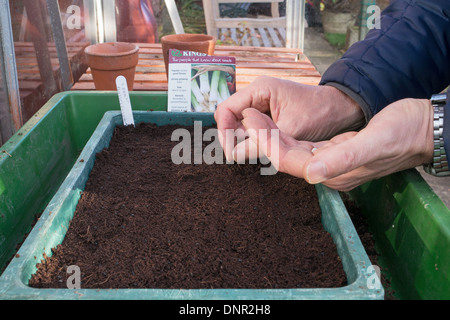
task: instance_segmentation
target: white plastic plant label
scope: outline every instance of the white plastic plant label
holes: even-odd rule
[[[168,111],[173,112],[214,112],[219,104],[226,99],[236,91],[236,65],[234,57],[212,56],[195,52],[175,50],[173,48],[169,53]]]
[[[116,78],[116,83],[119,99],[124,125],[127,126],[131,125],[135,126],[135,125],[132,108],[128,88],[127,81],[124,76],[120,76]]]

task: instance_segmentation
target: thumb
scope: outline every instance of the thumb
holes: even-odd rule
[[[383,148],[375,148],[374,144],[364,137],[363,131],[343,141],[339,137],[325,146],[317,150],[314,155],[305,166],[304,178],[311,184],[317,184],[336,177],[354,170],[381,157],[380,152]]]

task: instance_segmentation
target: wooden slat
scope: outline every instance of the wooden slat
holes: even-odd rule
[[[282,42],[279,38],[277,33],[274,28],[267,28],[267,30],[269,33],[275,47],[281,47],[283,46]]]
[[[243,33],[242,40],[242,44],[249,46],[255,46],[251,43],[249,30],[246,30],[246,29],[242,27],[240,28],[239,29],[242,35]]]
[[[36,50],[32,42],[15,42],[14,44],[16,57],[16,61],[20,94],[22,103],[22,113],[25,121],[35,113],[46,101],[43,93],[45,89],[39,70],[38,61],[36,55]],[[69,61],[71,65],[75,81],[79,78],[81,74],[85,72],[86,67],[83,62],[84,48],[89,44],[85,42],[72,43],[67,42],[67,50]],[[56,48],[54,43],[48,42],[48,51],[50,58],[50,63],[55,79],[58,80],[59,76],[59,60],[57,54]]]
[[[273,28],[260,27],[256,28],[220,28],[218,34],[218,38],[225,44],[231,41],[233,45],[241,46],[266,47],[285,47],[286,39],[286,32],[284,28]]]
[[[271,36],[270,34],[268,35],[265,28],[258,28],[259,33],[263,41],[265,47],[271,47],[275,45],[272,45]],[[282,46],[280,42],[280,47]]]
[[[237,90],[249,84],[259,76],[266,75],[312,85],[317,85],[320,80],[320,74],[299,49],[255,47],[251,46],[230,46],[225,45],[216,47],[215,55],[226,56],[232,56],[236,58],[237,72]],[[137,67],[134,88],[135,91],[167,91],[167,81],[161,48],[160,44],[137,44],[140,48],[139,62]],[[95,88],[89,68],[73,86],[72,90],[95,90]]]
[[[286,42],[286,29],[284,28],[277,28],[277,30],[280,34],[284,42]]]
[[[253,28],[261,27],[265,27],[269,25],[275,27],[286,27],[286,22],[285,18],[263,18],[259,19],[255,18],[252,19],[248,18],[234,18],[232,19],[216,19],[216,24],[217,28],[225,28],[229,27],[232,28],[237,28],[243,26],[249,25]]]
[[[300,49],[267,47],[263,48],[248,46],[240,46],[220,45],[216,47],[215,55],[224,56],[234,56],[238,60],[245,61],[243,60],[269,62],[294,62],[307,64],[314,68],[309,60],[305,57]],[[160,65],[163,65],[162,58],[162,53],[160,44],[139,43],[137,44],[140,48],[140,58],[160,60]]]
[[[221,16],[219,6],[222,3],[242,3],[238,0],[203,0],[203,5],[207,30],[208,34],[215,36],[225,41],[230,37],[235,45],[250,45],[256,47],[261,46],[261,41],[265,47],[275,46],[286,47],[286,41],[279,41],[278,35],[271,39],[274,33],[266,31],[266,27],[275,28],[287,28],[287,16],[280,17],[279,3],[285,0],[264,0],[265,3],[271,3],[271,13],[269,16],[245,17],[225,17]],[[249,33],[240,34],[236,34],[235,31],[242,27],[247,28]],[[255,2],[260,3],[261,1],[254,0],[246,3],[247,5],[251,2]]]
[[[250,28],[250,34],[252,41],[252,45],[256,47],[261,47],[259,39],[260,37],[259,35],[254,28]],[[264,38],[263,41],[264,43]]]

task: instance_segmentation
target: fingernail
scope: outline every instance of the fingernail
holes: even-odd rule
[[[245,117],[242,121],[241,119],[241,122],[245,129],[246,127],[247,129],[246,123],[246,119]]]
[[[233,156],[234,156],[232,151],[231,160],[230,157],[227,155],[225,155],[226,160],[227,164],[232,164],[234,163]]]
[[[235,154],[235,149],[233,149],[232,152],[232,159],[234,163],[236,160],[237,160]]]
[[[325,164],[321,161],[315,161],[310,164],[307,169],[307,181],[312,184],[317,184],[322,182],[326,180],[327,172],[327,170]]]

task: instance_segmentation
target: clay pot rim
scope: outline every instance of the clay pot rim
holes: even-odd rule
[[[170,35],[166,35],[161,38],[160,43],[165,42],[169,44],[178,43],[182,43],[184,42],[192,44],[198,44],[203,43],[206,41],[216,41],[216,37],[204,34],[172,34]],[[198,37],[199,39],[194,41],[189,39],[185,41],[179,39],[184,37],[187,38],[196,38]]]
[[[92,56],[101,57],[113,57],[111,56],[118,57],[123,56],[132,55],[139,51],[140,48],[135,44],[134,43],[120,42],[106,42],[104,43],[100,43],[91,45],[85,48],[85,54]],[[127,46],[131,49],[126,51],[120,52],[91,52],[94,48],[103,46],[105,47],[110,46],[113,45],[120,45]]]

